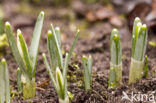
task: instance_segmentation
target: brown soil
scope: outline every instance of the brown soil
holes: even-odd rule
[[[123,60],[122,58],[123,64],[123,85],[115,89],[108,90],[108,76],[110,56],[109,49],[110,45],[109,41],[111,29],[114,28],[107,20],[103,20],[105,21],[91,23],[87,23],[87,27],[81,32],[81,37],[79,40],[75,49],[76,56],[72,58],[71,62],[69,66],[68,75],[68,85],[69,91],[75,96],[71,103],[128,103],[131,101],[121,100],[123,91],[130,95],[132,91],[135,93],[141,93],[148,94],[156,90],[156,48],[147,45],[147,54],[149,58],[149,77],[138,82],[132,85],[128,85],[128,80],[129,68],[131,52],[131,34],[127,26],[126,20],[124,20],[124,26],[119,28],[122,44]],[[42,60],[41,53],[46,52],[47,54],[46,33],[51,22],[56,26],[60,26],[62,34],[62,39],[63,51],[68,52],[74,38],[75,33],[75,29],[72,29],[76,26],[85,26],[81,24],[84,18],[78,18],[74,21],[70,20],[71,14],[67,14],[67,8],[59,8],[56,12],[56,9],[51,7],[47,7],[46,15],[43,29],[41,42],[38,61],[36,75],[36,84],[37,86],[36,97],[31,99],[23,100],[21,95],[19,96],[17,92],[16,77],[16,73],[17,65],[14,60],[9,48],[6,49],[5,57],[7,61],[9,67],[12,95],[14,95],[12,101],[14,103],[26,103],[30,102],[35,103],[58,103],[58,98],[56,93],[49,79],[49,77]],[[5,6],[10,5],[15,8],[18,4],[17,1],[12,3],[6,1],[3,6],[7,8],[6,10],[9,16],[6,15],[6,20],[10,21],[13,25],[14,29],[20,28],[21,29],[28,44],[30,44],[34,24],[35,20],[37,14],[33,15],[20,13],[14,10],[15,9],[11,10]],[[87,92],[84,90],[83,75],[82,65],[81,58],[84,55],[92,55],[93,59],[93,72],[92,76],[93,78],[93,82],[92,87],[93,89]],[[153,40],[154,37],[156,41],[156,35],[149,32],[149,36],[148,40]],[[73,67],[76,63],[80,69]]]

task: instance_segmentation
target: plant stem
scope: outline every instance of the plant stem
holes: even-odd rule
[[[143,75],[144,61],[138,61],[132,58],[131,59],[130,69],[129,80],[129,84],[136,82],[136,81],[141,79]]]
[[[68,96],[63,100],[59,98],[59,103],[69,103],[69,97]]]
[[[116,80],[116,84],[118,87],[121,83],[122,85],[122,63],[118,64],[120,65],[115,65],[111,63],[110,65],[112,66],[110,67],[115,69]]]
[[[116,87],[116,76],[115,69],[114,68],[110,68],[109,77],[109,79],[108,88],[112,88]]]
[[[36,91],[35,78],[32,78],[32,80],[30,80],[26,77],[23,75],[21,77],[21,81],[23,85],[23,95],[24,99],[35,97]]]

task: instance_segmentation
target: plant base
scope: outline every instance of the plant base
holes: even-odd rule
[[[27,82],[23,84],[23,96],[25,99],[35,97],[36,93],[36,89],[35,80],[34,77],[31,81],[27,81]]]
[[[115,69],[116,79],[116,85],[118,86],[122,84],[122,63],[118,64],[120,65],[115,65],[111,63],[110,65],[112,69],[113,67]]]
[[[131,58],[130,70],[129,79],[129,84],[133,83],[137,82],[136,81],[141,79],[143,75],[144,61],[136,61],[135,59]]]
[[[59,103],[69,103],[69,97],[68,96],[64,99],[66,100],[59,99]]]

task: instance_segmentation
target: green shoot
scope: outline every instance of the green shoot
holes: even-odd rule
[[[59,102],[62,103],[69,103],[69,98],[67,88],[67,80],[66,76],[68,67],[69,61],[72,55],[72,53],[80,34],[80,32],[78,31],[74,41],[71,48],[68,55],[68,53],[66,53],[65,58],[64,60],[61,52],[61,44],[60,29],[58,27],[54,29],[53,25],[51,25],[51,30],[48,31],[47,35],[47,39],[48,49],[50,57],[50,66],[47,60],[46,56],[43,52],[43,60],[45,65],[48,72],[53,85],[59,97]]]
[[[143,72],[144,64],[144,57],[146,49],[147,39],[147,27],[144,23],[142,26],[141,20],[137,17],[134,22],[132,37],[132,51],[131,62],[130,69],[129,80],[129,84],[134,83],[138,80],[140,80],[142,77],[144,73],[143,74],[144,70]]]
[[[117,29],[113,29],[111,34],[110,41],[110,45],[111,59],[110,66],[111,70],[110,68],[110,74],[109,72],[110,76],[109,81],[112,81],[114,77],[112,73],[113,70],[115,70],[116,82],[113,83],[114,87],[119,86],[121,83],[122,85],[122,62],[121,58],[122,54],[121,45],[119,34]],[[112,87],[111,83],[110,86]]]
[[[91,89],[92,79],[92,58],[90,55],[87,61],[87,59],[84,55],[82,58],[83,67],[84,71],[84,77],[85,89],[86,91],[90,89]]]
[[[144,73],[144,77],[147,78],[148,76],[148,56],[145,56],[145,62]]]
[[[28,50],[27,45],[25,41],[21,31],[18,28],[17,33],[17,43],[16,43],[11,26],[9,22],[5,22],[7,23],[5,25],[7,38],[11,49],[14,57],[20,69],[17,70],[17,80],[19,91],[22,88],[23,96],[25,98],[29,98],[34,97],[36,93],[35,80],[36,65],[37,63],[38,53],[40,42],[42,28],[43,24],[44,16],[44,12],[41,12],[38,17],[36,23],[33,34],[33,36],[29,51]],[[20,84],[22,84],[22,87],[21,86]]]
[[[5,60],[6,59],[2,59],[0,63],[0,103],[10,103],[10,91],[9,80],[9,76],[7,64]]]
[[[4,17],[4,13],[1,7],[0,12],[0,35],[3,35],[4,33],[4,19],[3,21]]]
[[[117,86],[116,83],[117,85],[116,80],[116,72],[114,68],[110,68],[109,76],[108,87],[109,88],[113,88]]]

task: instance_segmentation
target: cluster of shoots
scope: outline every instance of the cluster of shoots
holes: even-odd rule
[[[146,24],[142,24],[140,19],[137,16],[134,22],[132,34],[132,49],[131,60],[130,69],[129,80],[129,84],[134,83],[138,80],[140,80],[144,74],[144,58],[146,49],[147,39],[147,28]]]
[[[83,67],[84,73],[84,77],[85,89],[86,91],[91,89],[92,81],[92,58],[90,55],[87,61],[87,59],[84,55],[82,58]]]
[[[110,40],[110,44],[111,60],[110,65],[109,80],[109,88],[113,88],[120,85],[122,82],[122,59],[121,61],[122,55],[121,45],[119,33],[117,29],[113,29],[111,35]]]
[[[13,55],[15,60],[17,63],[19,67],[17,70],[17,79],[18,89],[23,93],[23,97],[25,98],[29,98],[34,97],[36,92],[35,81],[35,77],[36,67],[38,55],[39,46],[41,35],[42,28],[43,24],[44,16],[44,12],[42,11],[39,15],[37,19],[33,34],[32,40],[31,43],[29,50],[28,51],[27,45],[25,41],[21,31],[18,28],[17,33],[17,43],[16,41],[13,34],[12,28],[9,22],[6,22],[5,26],[6,30],[6,33],[9,44]]]
[[[2,59],[0,63],[0,103],[10,103],[10,91],[9,80],[9,76],[7,64],[5,60],[6,59]]]
[[[131,62],[130,67],[129,80],[129,84],[134,83],[138,80],[140,80],[143,76],[146,77],[148,76],[148,59],[146,55],[145,60],[144,59],[146,49],[147,39],[147,27],[146,25],[141,23],[141,21],[137,16],[134,22],[132,34],[132,49]],[[119,86],[121,83],[122,85],[122,55],[121,44],[119,34],[117,30],[118,29],[113,29],[111,34],[110,41],[111,60],[110,64],[109,81],[108,87],[111,88],[113,88]]]
[[[47,38],[48,50],[50,58],[50,65],[48,62],[45,54],[43,52],[43,60],[45,65],[48,72],[53,85],[57,93],[59,98],[59,102],[62,103],[69,103],[69,99],[67,87],[67,76],[66,78],[67,72],[69,61],[72,55],[72,53],[77,41],[78,41],[79,35],[80,33],[78,29],[75,39],[69,52],[65,54],[65,59],[63,59],[63,56],[61,52],[61,44],[60,29],[58,27],[54,28],[52,24],[50,29],[47,34]]]
[[[34,30],[31,44],[29,50],[23,36],[21,31],[18,28],[17,33],[17,43],[13,34],[12,28],[9,22],[5,23],[6,34],[11,50],[15,60],[19,66],[17,70],[17,80],[18,90],[23,93],[23,98],[30,98],[35,96],[36,92],[35,79],[35,75],[39,48],[42,29],[44,18],[44,12],[41,12],[38,17],[36,23]],[[65,58],[63,58],[61,47],[61,39],[60,30],[58,27],[54,28],[52,24],[51,27],[47,34],[47,39],[48,51],[50,59],[50,64],[49,64],[45,54],[42,54],[43,60],[53,85],[58,95],[60,103],[69,103],[69,99],[67,85],[67,71],[70,59],[81,32],[78,30],[74,41],[69,52],[65,54]],[[146,25],[141,23],[141,20],[137,17],[134,22],[133,30],[132,35],[132,52],[130,68],[129,80],[129,84],[134,83],[138,80],[140,80],[143,76],[148,77],[148,57],[144,57],[146,48],[147,40],[147,29]],[[121,43],[119,33],[117,29],[113,29],[111,34],[110,41],[110,48],[111,56],[109,76],[108,87],[113,88],[118,86],[122,84],[122,56]],[[0,63],[0,103],[10,103],[10,97],[9,78],[7,64],[4,58]],[[86,91],[91,89],[92,81],[92,56],[87,57],[83,56],[82,61],[84,73],[84,77],[85,89]]]

